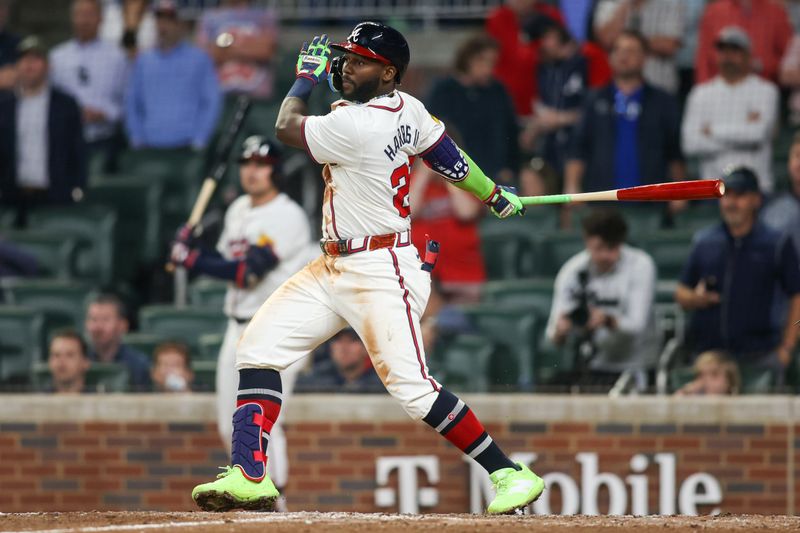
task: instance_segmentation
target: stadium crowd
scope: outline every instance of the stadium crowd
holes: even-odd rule
[[[422,164],[414,168],[410,189],[413,240],[421,251],[427,234],[442,245],[431,298],[422,326],[430,366],[439,379],[464,390],[610,390],[629,382],[629,390],[653,391],[658,372],[668,376],[667,393],[710,394],[796,390],[800,385],[798,342],[800,312],[800,137],[792,134],[800,119],[800,2],[776,0],[510,0],[487,11],[481,27],[468,23],[450,66],[427,85],[410,75],[409,87],[447,127],[448,132],[490,176],[529,195],[593,191],[669,181],[724,177],[728,194],[719,202],[530,209],[521,220],[491,221],[480,202],[443,181]],[[247,0],[210,2],[189,21],[182,2],[170,0],[74,0],[71,5],[71,39],[51,47],[36,35],[20,35],[10,14],[26,9],[23,2],[0,0],[0,327],[0,387],[65,393],[116,390],[186,391],[211,389],[225,321],[221,296],[227,285],[194,273],[190,247],[176,260],[172,236],[186,215],[238,95],[247,94],[256,102],[246,133],[272,137],[274,119],[296,52],[280,45],[281,13]],[[382,390],[365,349],[352,330],[345,330],[317,351],[297,382],[297,391],[374,392]],[[322,179],[303,185],[303,172],[320,173],[306,155],[289,151],[270,163],[283,189],[305,209],[316,229]],[[213,223],[239,193],[235,163],[195,245],[214,248],[220,231]],[[169,259],[190,269],[190,308],[163,305],[172,298],[172,280],[162,270]],[[260,279],[275,266],[266,254],[255,273]],[[116,246],[101,243],[106,217]],[[314,109],[321,114],[334,99],[332,93]],[[424,55],[412,44],[412,62]]]

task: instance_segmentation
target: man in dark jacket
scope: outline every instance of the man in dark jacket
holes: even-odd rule
[[[745,166],[731,169],[724,177],[727,193],[719,200],[722,223],[702,230],[695,236],[691,253],[676,290],[676,301],[686,310],[692,312],[689,328],[688,342],[693,354],[711,350],[726,350],[739,365],[771,370],[776,385],[783,384],[784,369],[790,365],[798,340],[800,313],[800,269],[796,252],[789,236],[770,228],[758,219],[758,210],[762,202],[758,179],[753,171]]]
[[[80,109],[73,98],[49,85],[47,51],[38,38],[28,37],[19,44],[17,69],[17,89],[13,92],[0,92],[0,205],[15,206],[18,210],[17,225],[24,225],[28,209],[40,205],[64,205],[79,200],[87,178],[86,149],[83,136]]]
[[[570,193],[611,189],[682,179],[685,173],[680,148],[680,116],[677,102],[671,95],[644,82],[643,69],[647,54],[647,42],[639,33],[626,30],[616,38],[610,57],[614,78],[611,84],[591,94],[584,104],[583,115],[575,133],[571,154],[565,168],[565,192]]]

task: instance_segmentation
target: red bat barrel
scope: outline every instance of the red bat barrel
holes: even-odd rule
[[[710,180],[699,180],[663,183],[621,189],[617,190],[617,200],[622,201],[663,201],[686,200],[715,199],[723,196],[725,188],[722,180],[712,179]]]

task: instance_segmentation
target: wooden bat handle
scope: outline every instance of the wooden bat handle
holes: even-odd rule
[[[218,183],[212,177],[207,177],[203,183],[197,199],[190,214],[187,224],[191,226],[196,226],[200,221],[212,197]]]
[[[195,203],[188,219],[187,224],[193,227],[199,223],[212,197],[218,183],[212,178],[208,176],[204,181]],[[165,265],[165,271],[173,274],[176,268],[174,264],[170,262]]]

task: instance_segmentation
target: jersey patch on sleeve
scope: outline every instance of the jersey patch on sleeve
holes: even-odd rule
[[[448,136],[445,133],[438,142],[421,155],[424,162],[431,168],[449,181],[454,182],[464,181],[469,172],[469,166],[465,158],[452,139]]]

